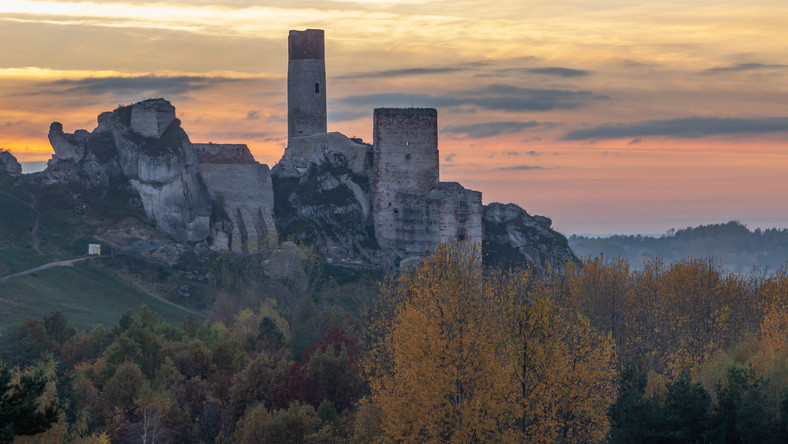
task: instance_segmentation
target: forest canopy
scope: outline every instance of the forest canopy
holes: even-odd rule
[[[25,374],[38,383],[26,383],[45,431],[17,432],[14,442],[130,443],[135,442],[471,442],[784,442],[788,434],[788,269],[782,268],[771,274],[735,274],[711,260],[687,259],[670,263],[654,260],[635,270],[623,259],[596,258],[538,275],[526,270],[493,270],[481,268],[477,252],[446,245],[424,261],[384,279],[375,297],[364,296],[365,312],[342,311],[330,301],[354,296],[337,294],[338,287],[280,304],[265,296],[265,288],[243,288],[242,303],[229,292],[221,308],[205,321],[191,317],[179,326],[164,321],[146,307],[123,316],[116,325],[79,331],[60,313],[25,320],[1,339],[6,397],[14,395]]]

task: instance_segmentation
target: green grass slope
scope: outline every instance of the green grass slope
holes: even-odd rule
[[[126,183],[113,179],[107,190],[85,189],[78,184],[64,185],[43,185],[41,174],[24,175],[16,178],[0,173],[0,278],[56,261],[84,257],[89,243],[101,243],[93,236],[99,228],[110,226],[125,218],[145,220],[143,209],[127,205],[131,194]],[[20,323],[27,317],[40,317],[60,309],[74,327],[87,330],[98,324],[112,325],[128,310],[137,311],[143,302],[167,321],[177,322],[190,312],[166,302],[160,298],[174,294],[170,287],[178,287],[177,279],[170,279],[169,286],[142,284],[136,275],[157,276],[156,270],[160,265],[150,261],[137,260],[134,272],[130,276],[123,258],[104,258],[82,262],[73,267],[56,267],[0,282],[0,335],[9,328]],[[109,253],[109,248],[103,248],[103,254]]]
[[[165,320],[179,324],[190,313],[184,309],[173,306],[149,294],[106,267],[99,259],[77,263],[74,267],[55,267],[30,274],[13,278],[0,283],[0,335],[5,334],[7,329],[19,323],[27,317],[42,317],[60,309],[73,327],[87,331],[99,324],[110,326],[115,324],[124,312],[131,310],[135,312],[144,303]]]

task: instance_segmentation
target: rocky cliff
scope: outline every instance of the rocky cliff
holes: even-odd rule
[[[21,174],[22,170],[21,166],[15,157],[9,152],[1,148],[0,149],[0,173],[8,174],[13,176],[17,176]]]
[[[274,212],[278,231],[281,239],[293,239],[310,246],[319,254],[331,260],[371,264],[381,264],[384,260],[384,254],[379,248],[375,237],[370,214],[370,186],[371,146],[356,139],[350,139],[338,132],[292,139],[281,160],[272,170],[274,194]]]
[[[92,132],[77,130],[72,134],[64,132],[61,123],[55,122],[50,126],[49,139],[55,152],[47,167],[45,174],[49,182],[78,182],[88,188],[109,187],[111,181],[127,181],[136,192],[148,218],[158,229],[179,242],[200,242],[208,238],[211,209],[209,194],[196,169],[197,162],[188,137],[175,116],[175,108],[165,99],[151,99],[99,115],[97,127]]]
[[[552,222],[549,218],[536,215],[532,216],[515,204],[492,203],[484,207],[483,216],[483,230],[484,234],[483,249],[484,260],[487,265],[505,268],[522,266],[526,265],[538,270],[548,267],[560,268],[568,262],[580,263],[568,245],[566,237],[551,228]]]

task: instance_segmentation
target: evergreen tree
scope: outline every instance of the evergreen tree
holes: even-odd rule
[[[19,375],[18,383],[14,381],[12,372],[5,365],[0,363],[0,443],[4,444],[13,442],[15,436],[32,435],[45,431],[58,420],[59,408],[54,405],[48,405],[40,410],[39,397],[44,393],[47,381],[45,376],[39,371],[30,372]]]

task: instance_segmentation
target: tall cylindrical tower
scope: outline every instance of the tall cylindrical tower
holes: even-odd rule
[[[324,44],[324,31],[317,29],[308,29],[304,31],[290,30],[289,37],[288,94],[288,141],[295,137],[300,137],[327,132],[325,55]]]

